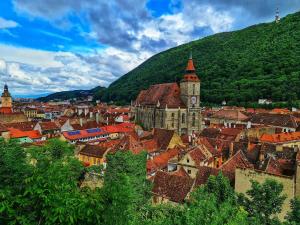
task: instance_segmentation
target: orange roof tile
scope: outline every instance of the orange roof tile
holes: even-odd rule
[[[9,129],[11,138],[16,138],[29,137],[31,139],[39,139],[43,136],[38,132],[40,131],[35,130],[27,131],[23,131],[13,128],[7,128]]]
[[[290,132],[292,133],[288,133],[272,134],[263,134],[260,139],[261,142],[278,143],[293,141],[295,141],[300,140],[300,132]]]

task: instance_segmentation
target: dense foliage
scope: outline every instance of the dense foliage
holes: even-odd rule
[[[45,224],[49,225],[64,224],[78,224],[135,225],[143,224],[148,225],[220,225],[281,224],[276,217],[277,213],[281,211],[281,205],[284,197],[281,193],[282,185],[270,180],[262,184],[253,182],[251,190],[247,193],[249,197],[243,196],[237,197],[227,178],[221,174],[210,177],[207,183],[191,193],[190,200],[182,205],[166,204],[156,205],[151,204],[151,185],[146,178],[146,153],[135,155],[128,151],[120,151],[113,155],[108,155],[107,160],[108,165],[104,177],[104,187],[94,189],[80,187],[80,183],[86,170],[74,156],[74,149],[70,145],[56,140],[52,140],[42,147],[23,148],[17,142],[5,142],[0,139],[0,224],[13,224],[32,225]],[[296,199],[291,202],[292,210],[288,215],[285,224],[291,225],[300,224],[299,215],[300,201]],[[94,167],[87,171],[98,169]]]
[[[178,81],[182,78],[189,54],[189,51],[192,50],[197,73],[201,80],[201,100],[205,103],[215,103],[219,104],[225,99],[229,104],[244,105],[248,102],[256,102],[260,98],[267,98],[277,102],[283,101],[290,102],[300,98],[300,13],[298,13],[287,16],[277,24],[275,22],[256,25],[239,31],[222,33],[211,36],[179,46],[158,54],[148,60],[110,85],[108,89],[104,89],[97,93],[97,97],[107,102],[111,100],[122,102],[129,102],[135,99],[140,90],[148,88],[152,84]]]

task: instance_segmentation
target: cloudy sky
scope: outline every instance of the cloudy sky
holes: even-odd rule
[[[172,47],[219,32],[237,30],[256,23],[267,22],[274,20],[275,10],[279,6],[281,17],[300,10],[300,0],[108,0],[0,0],[0,82],[1,88],[6,81],[15,96],[28,96],[55,92],[64,90],[83,89],[89,89],[99,85],[106,86],[150,57],[154,54]]]

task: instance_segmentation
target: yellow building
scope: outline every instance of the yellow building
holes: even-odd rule
[[[280,176],[264,172],[265,171],[261,171],[250,169],[245,169],[237,168],[235,172],[235,191],[239,193],[244,193],[245,195],[247,191],[251,189],[251,180],[258,181],[256,182],[262,183],[266,181],[266,179],[271,179],[276,181],[282,184],[283,186],[283,194],[285,194],[287,198],[285,200],[282,206],[282,210],[280,214],[278,216],[280,220],[284,220],[285,215],[286,216],[287,212],[291,210],[290,207],[290,202],[295,196],[295,190],[297,190],[297,182],[295,182],[295,177],[285,176],[282,175]],[[296,194],[296,196],[300,196],[298,195]]]
[[[78,153],[78,156],[79,160],[83,162],[86,166],[99,165],[103,165],[105,162],[104,158],[108,150],[107,148],[97,145],[87,145],[81,149]]]

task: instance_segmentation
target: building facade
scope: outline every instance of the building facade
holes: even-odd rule
[[[152,85],[146,90],[142,90],[139,94],[131,110],[132,114],[135,118],[135,122],[143,126],[143,128],[149,130],[155,128],[167,129],[176,131],[179,135],[186,134],[191,135],[195,132],[196,133],[200,132],[201,128],[200,90],[200,80],[196,73],[192,57],[190,56],[185,74],[179,85],[176,83],[168,83]]]

